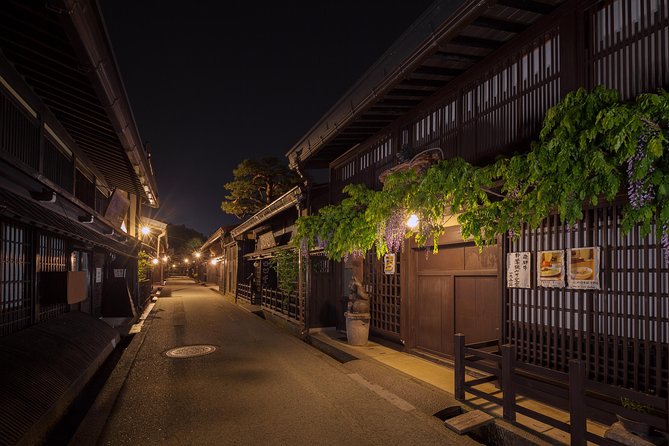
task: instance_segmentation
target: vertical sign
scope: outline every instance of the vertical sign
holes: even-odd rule
[[[512,253],[507,253],[507,287],[514,288],[531,288],[531,277],[530,273],[531,269],[531,252],[514,252]]]
[[[537,285],[544,287],[565,287],[565,271],[564,252],[560,250],[556,251],[541,251],[538,253],[537,264]]]
[[[390,275],[395,274],[396,270],[396,256],[394,253],[384,254],[384,273]]]
[[[568,251],[568,282],[570,288],[579,289],[600,289],[599,276],[600,247],[587,247],[585,248],[572,249]]]
[[[95,268],[95,283],[101,283],[102,281],[102,268]]]

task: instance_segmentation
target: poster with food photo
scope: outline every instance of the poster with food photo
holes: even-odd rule
[[[554,251],[539,251],[537,258],[537,282],[538,286],[547,287],[564,287],[565,283],[564,252],[560,250]]]
[[[568,269],[567,273],[568,277],[568,284],[569,288],[580,289],[600,289],[599,274],[600,248],[596,247],[587,247],[568,250],[568,257],[567,261]]]

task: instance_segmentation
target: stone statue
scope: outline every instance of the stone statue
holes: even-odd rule
[[[356,314],[365,313],[369,313],[370,311],[369,296],[362,285],[356,277],[353,277],[349,285],[349,293],[348,312]]]

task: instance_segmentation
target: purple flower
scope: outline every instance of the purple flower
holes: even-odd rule
[[[661,241],[664,252],[664,256],[665,262],[668,266],[669,264],[669,226],[665,225],[663,228],[662,237]]]
[[[405,221],[406,213],[403,209],[395,209],[386,222],[385,227],[384,239],[390,253],[398,253],[401,249],[406,232],[406,225]]]
[[[650,202],[655,198],[655,192],[653,184],[648,182],[648,178],[654,171],[654,167],[650,166],[646,174],[645,178],[638,179],[634,179],[635,175],[640,163],[643,161],[646,155],[646,148],[651,135],[653,135],[653,132],[649,133],[644,133],[639,137],[635,154],[627,162],[627,172],[629,180],[628,191],[628,196],[632,209],[637,210],[641,208]]]

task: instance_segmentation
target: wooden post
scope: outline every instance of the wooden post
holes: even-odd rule
[[[516,417],[515,404],[515,384],[513,380],[513,374],[515,359],[515,346],[509,344],[501,345],[502,361],[502,372],[501,381],[503,393],[503,418],[510,421],[515,421]]]
[[[585,446],[587,442],[585,438],[587,429],[584,403],[585,389],[584,390],[585,380],[585,368],[580,360],[573,359],[569,361],[569,404],[571,435],[570,446]]]
[[[465,348],[465,335],[461,333],[456,333],[454,339],[454,356],[455,360],[454,369],[454,381],[455,398],[461,401],[465,401],[465,393],[464,389],[465,379],[465,367],[464,360],[465,356],[464,352]]]

